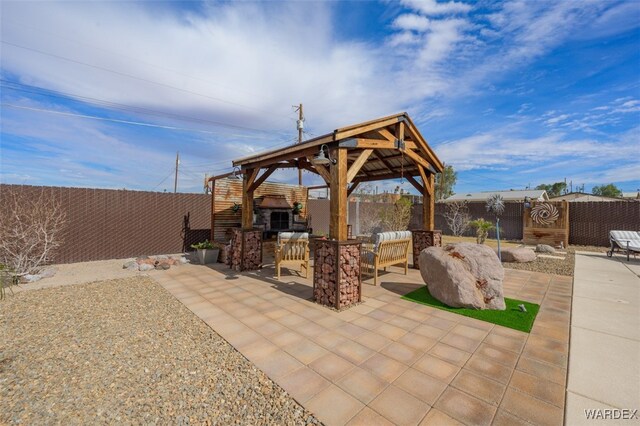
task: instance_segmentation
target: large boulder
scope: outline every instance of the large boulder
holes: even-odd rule
[[[444,247],[428,247],[421,252],[419,258],[420,273],[428,288],[431,295],[448,306],[478,309],[504,310],[506,308],[503,293],[504,270],[494,251],[487,246],[471,243],[448,244]]]
[[[501,250],[501,259],[503,262],[514,263],[522,263],[531,262],[536,260],[536,254],[532,249],[523,247],[509,247]]]

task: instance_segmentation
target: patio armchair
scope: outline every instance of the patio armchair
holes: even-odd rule
[[[292,266],[300,268],[300,273],[304,268],[304,277],[307,278],[309,269],[309,234],[305,232],[279,232],[275,249],[275,266],[277,279],[279,280],[282,266]]]
[[[404,265],[404,274],[407,275],[408,271],[408,252],[412,239],[412,235],[410,231],[393,231],[375,234],[373,238],[373,243],[363,243],[361,253],[361,273],[374,276],[374,285],[378,286],[378,270],[383,267],[386,272],[387,266],[400,265]]]

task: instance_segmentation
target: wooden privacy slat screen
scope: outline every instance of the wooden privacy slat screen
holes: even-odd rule
[[[530,207],[524,209],[523,226],[524,226],[523,235],[523,242],[526,244],[545,244],[553,246],[557,246],[561,244],[566,248],[569,244],[569,228],[570,210],[568,201],[552,202],[553,201],[538,202],[532,201]],[[536,222],[533,216],[535,211],[540,208],[546,210],[555,211],[557,218],[549,223],[544,223]]]
[[[234,204],[242,205],[242,180],[225,178],[216,180],[214,188],[215,196],[215,202],[213,207],[214,237],[215,241],[224,241],[228,239],[227,231],[229,228],[240,227],[242,219],[242,211],[241,206],[237,211],[233,212]],[[294,202],[300,202],[303,206],[299,216],[306,218],[308,209],[307,202],[308,189],[305,187],[269,182],[264,182],[254,191],[254,197],[257,198],[266,195],[283,195],[292,207]]]

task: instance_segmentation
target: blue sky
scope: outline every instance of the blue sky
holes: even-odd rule
[[[306,139],[343,126],[407,110],[441,159],[459,171],[456,192],[520,188],[565,180],[590,192],[593,185],[612,183],[629,192],[640,187],[640,2],[604,1],[437,2],[433,0],[404,0],[376,2],[72,2],[2,1],[1,6],[1,101],[0,182],[146,190],[173,190],[173,173],[176,151],[180,151],[179,192],[201,192],[204,175],[229,172],[232,159],[296,141],[294,104],[304,103]],[[272,179],[293,184],[297,179],[295,172],[280,171]],[[320,184],[319,178],[304,172],[305,185]],[[394,187],[398,182],[380,182],[380,190]]]

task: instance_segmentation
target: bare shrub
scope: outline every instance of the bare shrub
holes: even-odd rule
[[[371,203],[359,203],[359,216],[360,232],[367,235],[376,232],[382,228],[378,205]]]
[[[407,229],[411,219],[412,209],[412,203],[409,198],[402,197],[394,203],[390,205],[386,205],[380,209],[380,221],[384,231],[399,231]]]
[[[37,273],[40,267],[51,261],[56,250],[62,244],[64,227],[66,222],[66,214],[60,205],[62,204],[43,189],[38,193],[9,190],[3,190],[2,197],[2,206],[0,214],[0,263],[17,275]]]
[[[461,236],[468,230],[471,219],[466,200],[461,202],[455,202],[447,203],[444,216],[449,227],[454,236]]]

